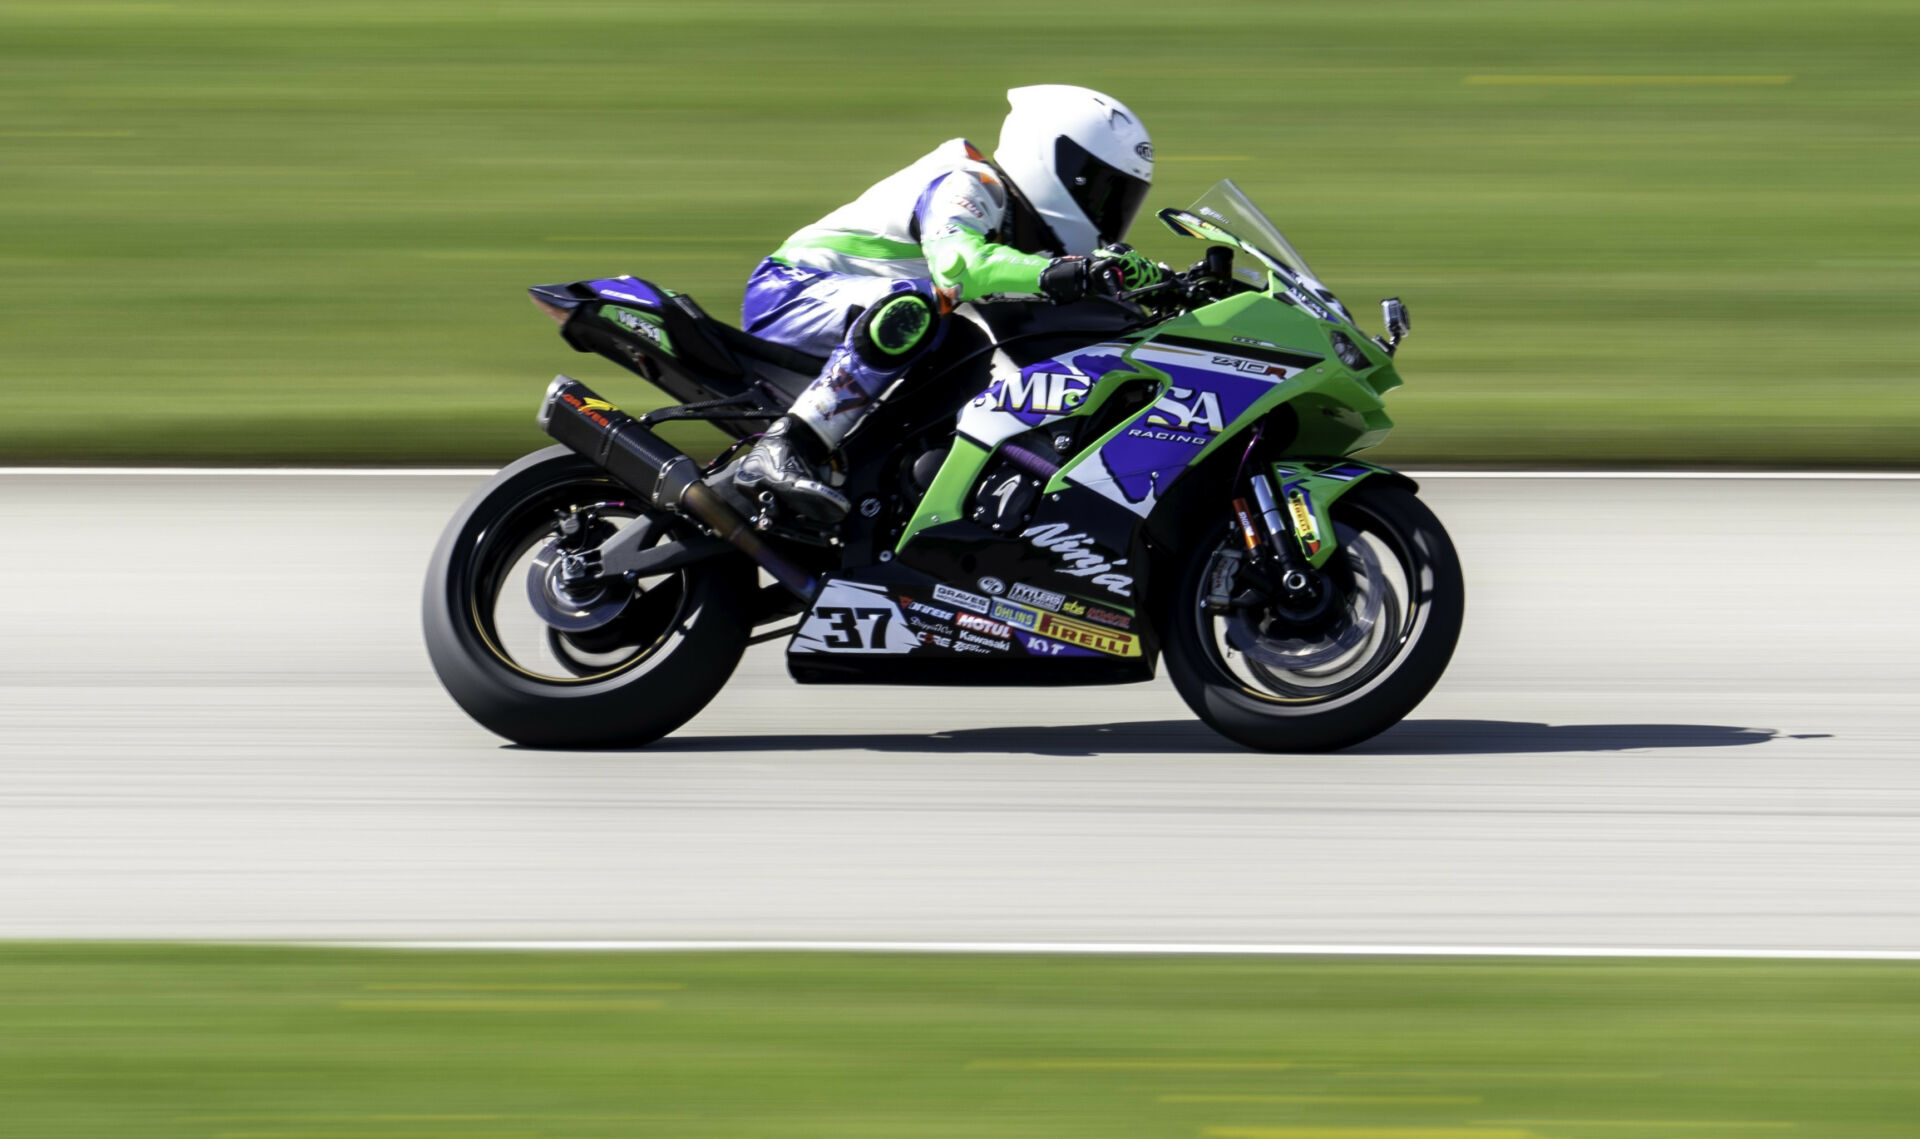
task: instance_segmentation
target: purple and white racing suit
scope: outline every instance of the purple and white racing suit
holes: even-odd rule
[[[879,395],[938,340],[943,322],[893,367],[879,367],[853,344],[858,316],[895,293],[917,292],[938,312],[987,295],[1036,293],[1049,256],[1024,253],[994,242],[1008,209],[1008,194],[995,169],[969,142],[956,138],[868,189],[858,199],[794,234],[751,274],[743,303],[743,327],[755,335],[829,359],[822,373],[797,400],[790,413],[806,421],[830,447],[837,447]]]

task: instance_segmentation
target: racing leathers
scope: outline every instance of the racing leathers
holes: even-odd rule
[[[953,139],[867,190],[858,199],[794,234],[751,274],[743,304],[743,325],[752,334],[828,359],[824,369],[742,464],[735,481],[750,492],[770,490],[805,516],[830,521],[844,515],[848,503],[826,482],[825,462],[881,393],[942,338],[943,315],[962,302],[999,294],[1040,294],[1072,300],[1087,288],[1085,259],[1056,257],[1057,250],[1015,248],[1008,239],[1016,227],[1030,234],[1023,243],[1036,246],[1051,238],[1044,225],[1013,225],[1018,204],[1004,179],[980,151],[963,139]]]

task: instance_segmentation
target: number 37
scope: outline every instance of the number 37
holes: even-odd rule
[[[892,610],[877,608],[830,607],[816,608],[815,613],[828,621],[828,633],[822,640],[824,645],[831,649],[883,648],[886,643],[886,633],[892,614]]]

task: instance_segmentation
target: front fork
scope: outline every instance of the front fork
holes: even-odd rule
[[[1285,460],[1262,464],[1244,477],[1245,493],[1232,502],[1244,546],[1220,559],[1208,583],[1206,609],[1217,613],[1249,603],[1248,586],[1287,606],[1311,605],[1326,586],[1321,571],[1336,550],[1336,536],[1329,512],[1333,502],[1367,478],[1377,476],[1405,481],[1404,476],[1375,465],[1349,460],[1339,462]],[[1253,571],[1251,579],[1242,570]]]
[[[1230,551],[1216,563],[1209,580],[1205,608],[1217,614],[1274,598],[1296,601],[1306,600],[1318,590],[1320,576],[1308,563],[1299,542],[1278,503],[1270,477],[1258,469],[1245,479],[1258,513],[1244,496],[1235,498],[1232,505],[1244,549]]]

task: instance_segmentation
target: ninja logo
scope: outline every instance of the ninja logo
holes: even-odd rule
[[[1172,387],[1153,407],[1143,421],[1147,424],[1172,427],[1185,431],[1221,432],[1225,425],[1218,393],[1208,391],[1197,392],[1193,389]]]
[[[1133,580],[1130,575],[1114,571],[1127,564],[1127,558],[1111,561],[1095,551],[1092,538],[1082,531],[1069,531],[1066,523],[1051,523],[1026,529],[1021,535],[1034,545],[1055,555],[1063,563],[1055,570],[1065,575],[1088,579],[1122,598],[1130,597]]]
[[[1077,407],[1084,399],[1089,388],[1087,376],[1065,373],[1031,372],[1001,380],[994,403],[1000,410],[1041,414],[1063,414]]]

